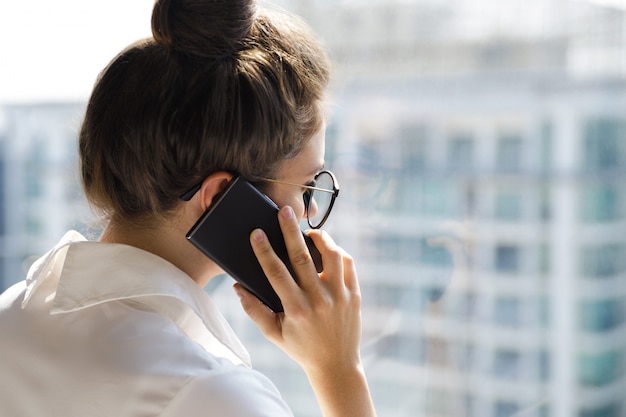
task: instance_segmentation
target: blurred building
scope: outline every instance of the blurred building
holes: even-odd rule
[[[623,181],[626,157],[626,82],[584,82],[517,76],[508,80],[475,80],[468,84],[404,82],[395,86],[404,93],[388,95],[356,88],[347,117],[337,122],[337,159],[331,166],[345,182],[345,195],[357,201],[333,220],[337,239],[350,247],[359,264],[366,305],[365,335],[373,338],[367,348],[374,387],[386,393],[381,400],[400,415],[409,415],[396,404],[417,399],[415,395],[401,395],[403,378],[423,396],[423,413],[429,416],[509,416],[537,405],[537,416],[622,415],[626,410],[620,393],[624,389],[623,356],[626,346],[624,325],[626,229]],[[351,196],[352,184],[360,185]]]
[[[23,104],[0,106],[0,289],[4,289],[23,278],[28,267],[32,261],[46,252],[70,229],[85,231],[90,218],[77,178],[77,133],[84,108],[82,104]]]
[[[379,413],[386,416],[585,416],[626,416],[625,380],[626,210],[626,12],[605,2],[565,1],[430,1],[310,2],[284,1],[284,7],[304,16],[325,39],[337,68],[327,159],[343,184],[339,207],[330,224],[333,234],[358,260],[364,298],[364,354]]]

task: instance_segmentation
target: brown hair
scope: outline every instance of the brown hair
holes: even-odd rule
[[[272,176],[282,161],[296,155],[308,139],[321,128],[323,118],[322,105],[329,75],[328,63],[325,53],[307,27],[295,17],[279,12],[258,9],[255,0],[156,0],[152,18],[153,38],[135,43],[119,54],[102,72],[93,90],[79,136],[79,146],[83,187],[90,202],[108,216],[134,221],[147,221],[167,214],[177,206],[183,193],[217,170],[234,171],[251,180]]]

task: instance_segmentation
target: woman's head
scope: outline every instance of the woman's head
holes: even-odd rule
[[[79,140],[83,186],[91,203],[109,216],[135,221],[152,219],[166,215],[177,206],[183,193],[215,171],[224,170],[236,172],[252,180],[274,176],[285,160],[295,157],[303,148],[307,140],[322,128],[324,91],[328,82],[328,63],[325,54],[308,29],[293,17],[273,11],[260,10],[253,0],[156,0],[152,19],[153,38],[138,42],[120,53],[100,75],[89,101]]]

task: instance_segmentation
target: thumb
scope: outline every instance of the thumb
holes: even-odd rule
[[[277,338],[280,334],[280,330],[276,314],[273,312],[266,306],[254,295],[248,291],[241,285],[239,283],[235,283],[233,287],[238,297],[245,312],[267,338],[271,340],[277,340]]]

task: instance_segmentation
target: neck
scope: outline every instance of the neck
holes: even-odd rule
[[[212,277],[220,273],[220,269],[187,241],[185,234],[187,229],[183,227],[179,222],[173,221],[162,222],[163,224],[153,227],[142,227],[124,222],[112,220],[108,225],[99,239],[101,242],[125,244],[150,252],[166,260],[184,272],[200,286],[204,287]]]

